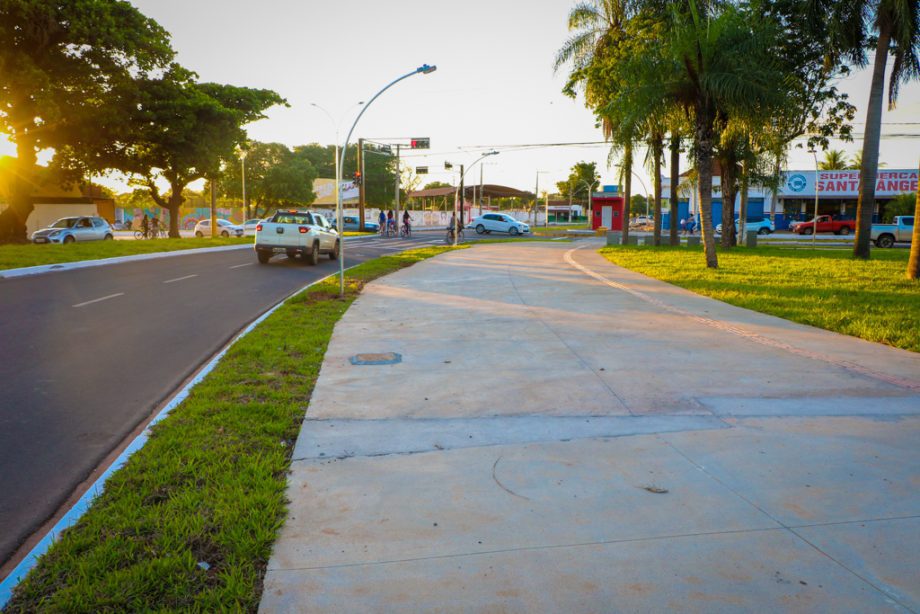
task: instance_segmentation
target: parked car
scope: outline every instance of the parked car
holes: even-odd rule
[[[654,222],[654,218],[650,216],[643,215],[639,215],[631,220],[630,227],[639,227],[652,225]]]
[[[745,225],[745,233],[756,233],[760,235],[765,235],[770,234],[775,231],[775,224],[770,220],[766,218],[758,221],[748,221]],[[716,226],[715,233],[722,234],[722,225],[721,223]],[[739,232],[738,218],[735,221],[735,233]]]
[[[217,222],[220,236],[227,237],[232,236],[241,237],[245,234],[243,226],[237,225],[225,219],[218,219]],[[197,223],[194,229],[195,236],[200,238],[206,236],[211,236],[210,221],[208,218]]]
[[[891,248],[897,242],[904,242],[908,243],[912,242],[912,236],[915,220],[914,216],[895,216],[893,224],[872,224],[871,229],[870,238],[878,248]]]
[[[265,220],[255,218],[247,220],[243,223],[244,234],[247,236],[251,236],[255,234],[257,225]]]
[[[110,240],[114,239],[113,230],[107,221],[99,217],[66,217],[58,220],[46,228],[35,231],[31,236],[31,240],[35,243],[59,243],[63,244],[96,240]]]
[[[797,234],[811,235],[816,231],[819,233],[827,233],[831,232],[838,235],[847,235],[855,231],[856,223],[854,220],[840,220],[828,215],[824,215],[808,221],[797,223],[789,227]]]
[[[509,215],[498,213],[490,213],[476,217],[468,224],[467,228],[472,228],[479,234],[488,234],[492,232],[498,232],[507,233],[513,236],[522,234],[526,234],[530,232],[529,225],[519,221]]]
[[[338,259],[341,245],[338,233],[322,215],[304,210],[277,211],[270,219],[257,225],[254,247],[259,263],[264,264],[270,260],[273,254],[284,253],[291,259],[299,255],[309,264],[313,265],[317,264],[320,254],[327,254],[333,260]]]
[[[360,226],[358,217],[354,216],[343,216],[343,225],[345,231],[359,231]],[[372,232],[379,232],[379,224],[366,219],[365,222],[365,231]],[[337,222],[334,218],[332,221],[332,227],[336,229]]]

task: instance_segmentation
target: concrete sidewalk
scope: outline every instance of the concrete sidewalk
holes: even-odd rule
[[[595,241],[485,245],[435,258],[370,284],[336,327],[298,442],[289,483],[290,513],[270,559],[261,608],[264,612],[476,611],[481,612],[740,611],[920,611],[920,356],[736,308],[616,267],[595,253]],[[352,365],[349,359],[360,353],[398,352],[403,361],[392,365]]]

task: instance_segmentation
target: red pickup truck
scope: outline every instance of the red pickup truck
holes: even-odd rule
[[[817,233],[833,233],[839,235],[846,235],[856,231],[856,222],[853,220],[836,220],[827,215],[816,217],[816,220],[812,220],[795,224],[792,229],[795,233],[799,234],[812,235],[815,231],[815,221],[817,221]]]

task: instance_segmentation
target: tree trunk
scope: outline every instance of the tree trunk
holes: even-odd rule
[[[697,107],[696,118],[696,164],[698,176],[698,198],[700,206],[701,232],[706,264],[707,268],[718,268],[718,263],[712,221],[712,164],[713,154],[712,115],[705,110]]]
[[[9,197],[9,207],[0,214],[0,243],[24,243],[28,241],[26,222],[34,207],[32,196],[35,186],[35,176],[37,161],[35,150],[32,140],[21,134],[17,141],[17,158],[13,166],[14,176]]]
[[[736,176],[736,159],[733,151],[721,159],[721,181],[722,203],[721,222],[722,226],[721,243],[722,248],[729,248],[735,245],[734,214],[734,203],[736,192],[735,188]]]
[[[741,166],[740,189],[740,201],[738,231],[738,242],[743,244],[746,230],[747,208],[749,180],[748,167],[747,161],[743,161]]]
[[[775,225],[776,206],[778,201],[779,181],[781,170],[781,156],[778,152],[775,159],[775,181],[776,185],[771,189],[771,198],[770,219]]]
[[[168,202],[165,207],[168,211],[170,215],[169,226],[169,238],[180,238],[179,229],[179,210],[185,199],[182,194],[183,190],[185,186],[172,183],[170,196]]]
[[[629,233],[629,225],[631,214],[631,183],[633,158],[632,149],[632,143],[627,143],[624,149],[623,164],[624,188],[624,196],[623,227],[622,239],[624,245],[628,243]]]
[[[853,255],[857,258],[868,259],[870,255],[870,245],[871,225],[875,207],[875,192],[878,164],[885,71],[890,40],[891,26],[889,20],[882,17],[879,21],[879,31],[864,133],[857,210],[857,221]]]
[[[679,156],[680,140],[680,136],[672,132],[670,144],[670,153],[671,157],[670,164],[670,210],[669,241],[670,245],[675,246],[680,244],[678,232],[679,204],[678,198],[679,174],[679,166],[680,160]]]
[[[909,260],[906,275],[908,279],[916,279],[920,278],[920,186],[918,186],[915,203],[914,222]]]
[[[654,161],[653,166],[655,175],[653,187],[655,203],[654,204],[654,246],[661,246],[661,224],[662,204],[661,167],[663,152],[663,134],[656,134],[653,139],[652,150],[653,148]]]

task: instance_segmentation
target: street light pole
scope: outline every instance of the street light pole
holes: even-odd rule
[[[649,212],[649,192],[646,186],[640,177],[633,170],[632,172],[633,176],[639,181],[645,191],[646,199],[646,218],[648,218]]]
[[[597,180],[590,184],[585,180],[581,180],[581,183],[588,187],[588,224],[589,230],[593,225],[593,206],[592,204],[593,194],[594,187],[600,184],[600,180]]]
[[[453,246],[457,246],[459,231],[462,227],[462,220],[457,217],[457,213],[460,189],[463,184],[464,177],[467,172],[480,161],[487,157],[500,154],[498,151],[493,150],[482,155],[471,164],[465,167],[461,165],[461,173],[458,185],[455,190],[454,207],[454,221],[455,219],[453,238]]]
[[[539,174],[548,174],[549,171],[542,171],[538,170],[536,172],[535,199],[533,209],[534,214],[533,225],[535,228],[537,225],[537,209],[539,198]]]
[[[247,154],[246,150],[241,150],[240,155],[242,170],[242,193],[243,215],[243,223],[245,224],[247,218],[249,217],[248,212],[248,208],[246,202],[246,191],[245,168],[245,161]]]
[[[341,173],[348,144],[354,130],[364,113],[378,97],[391,87],[401,81],[417,74],[430,74],[436,70],[436,66],[425,64],[416,69],[397,78],[382,88],[365,104],[354,121],[341,148],[341,153],[337,156],[336,175],[336,203],[338,226],[340,236],[343,232],[343,221],[341,190],[338,188],[342,180]],[[339,274],[340,280],[340,296],[344,298],[344,248],[344,241],[340,240]],[[364,178],[362,175],[362,183]]]

